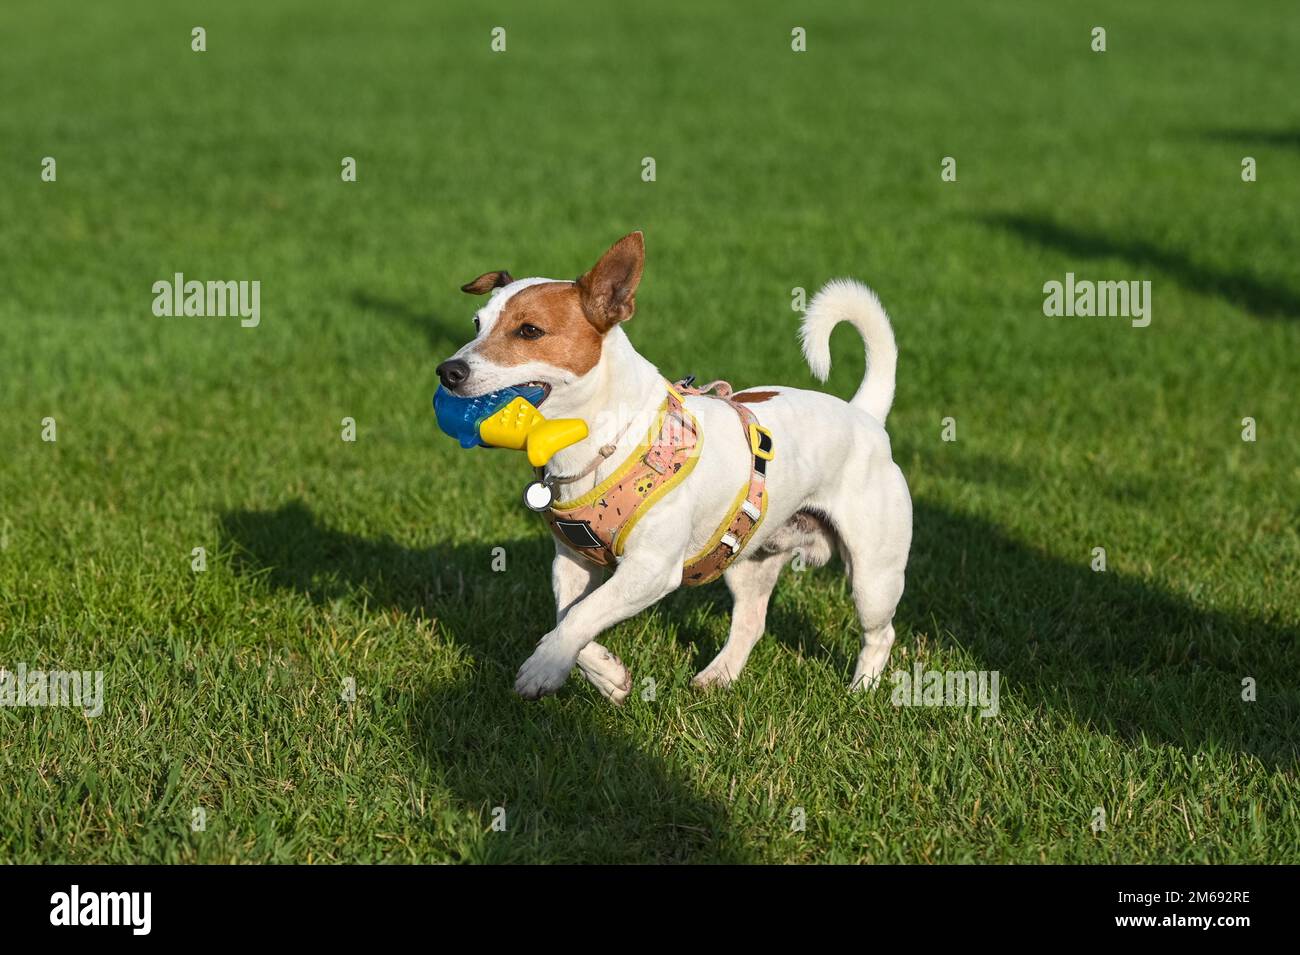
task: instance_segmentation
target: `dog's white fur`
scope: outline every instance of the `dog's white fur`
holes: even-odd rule
[[[836,324],[848,321],[863,335],[870,367],[851,402],[809,390],[769,386],[747,388],[779,393],[751,407],[774,436],[775,456],[767,468],[768,511],[765,520],[723,579],[735,599],[729,637],[721,652],[694,678],[696,686],[726,686],[739,675],[764,629],[768,602],[782,568],[799,552],[806,563],[821,564],[837,549],[844,559],[862,629],[862,644],[849,689],[860,690],[877,684],[895,637],[892,619],[902,594],[912,529],[911,501],[903,474],[893,461],[884,422],[894,395],[897,350],[889,320],[873,291],[853,280],[832,280],[812,300],[801,328],[803,351],[815,375],[824,381],[830,369],[829,338]],[[518,671],[515,688],[523,697],[536,698],[559,690],[576,664],[605,697],[619,703],[631,692],[631,675],[619,659],[594,641],[603,631],[651,606],[681,584],[684,561],[702,548],[723,519],[750,469],[751,457],[734,410],[709,396],[685,399],[706,437],[695,469],[640,519],[627,540],[623,557],[612,573],[590,564],[557,541],[552,573],[557,622]],[[579,417],[591,425],[588,438],[554,455],[547,472],[558,477],[580,473],[607,442],[617,449],[590,475],[565,486],[563,498],[584,494],[619,467],[641,440],[664,399],[663,374],[635,350],[620,325],[606,332],[599,362],[583,375],[537,362],[496,367],[476,350],[509,299],[526,287],[553,280],[525,278],[497,290],[479,312],[480,334],[454,355],[471,366],[465,393],[478,394],[530,380],[545,380],[552,389],[543,409],[548,418]]]

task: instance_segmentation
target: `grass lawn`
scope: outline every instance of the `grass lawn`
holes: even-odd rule
[[[215,7],[21,0],[0,6],[0,174],[0,666],[104,671],[104,713],[0,706],[0,860],[21,862],[656,861],[817,862],[1300,862],[1300,459],[1295,401],[1300,380],[1300,58],[1294,3],[985,3],[753,5],[734,15],[682,0],[643,5],[234,2]],[[673,596],[601,638],[633,669],[637,692],[616,709],[576,675],[557,697],[526,704],[510,692],[514,672],[551,623],[548,532],[517,500],[528,470],[520,455],[459,450],[433,423],[434,366],[470,336],[474,304],[457,286],[489,268],[570,278],[630,229],[645,229],[649,261],[629,335],[668,375],[812,386],[797,346],[791,291],[849,273],[880,291],[902,349],[890,435],[916,501],[915,539],[891,669],[998,670],[1001,712],[892,705],[890,692],[846,694],[859,634],[840,565],[784,576],[751,665],[732,691],[701,695],[687,684],[725,639],[730,601],[722,584]],[[1152,320],[1044,317],[1042,286],[1066,276],[1152,282]],[[185,277],[261,281],[261,320],[154,316],[152,283]],[[841,329],[828,389],[847,398],[863,373],[857,336]],[[791,52],[792,27],[807,28],[807,52]],[[490,50],[492,27],[507,28],[507,52]],[[942,157],[957,159],[957,182],[940,180]],[[207,52],[191,51],[192,27],[206,27]],[[356,158],[357,182],[341,181],[342,157]],[[1107,28],[1107,52],[1089,49],[1096,25]],[[1256,158],[1258,181],[1242,182],[1244,156]]]

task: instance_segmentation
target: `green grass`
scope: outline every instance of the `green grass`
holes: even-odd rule
[[[1300,377],[1299,23],[1290,3],[1098,3],[1085,10],[1026,3],[747,5],[743,16],[683,2],[629,5],[316,4],[71,4],[46,0],[3,5],[0,131],[0,665],[104,670],[106,712],[0,708],[0,859],[23,862],[235,861],[1300,862],[1300,548],[1295,395]],[[630,228],[646,229],[649,265],[629,334],[667,374],[806,385],[789,290],[849,273],[877,287],[894,319],[902,356],[890,435],[916,500],[916,535],[893,666],[999,670],[1002,712],[892,707],[888,693],[846,695],[858,633],[839,566],[782,578],[764,639],[734,690],[702,696],[687,685],[726,635],[728,603],[722,586],[678,594],[601,638],[631,665],[639,693],[615,709],[575,676],[557,698],[526,704],[510,694],[512,677],[551,617],[545,528],[516,504],[527,467],[507,453],[462,452],[433,428],[433,366],[467,338],[472,304],[456,287],[486,269],[572,277]],[[1042,316],[1042,283],[1065,275],[1153,281],[1153,324]],[[173,274],[262,281],[262,321],[153,317],[151,284]],[[847,397],[863,371],[855,336],[840,332],[830,390]],[[189,51],[192,26],[207,27],[208,53]],[[1108,27],[1108,53],[1088,49],[1094,25]],[[340,182],[341,157],[358,158],[358,182]],[[794,25],[808,28],[808,53],[789,51]],[[39,181],[41,156],[57,158],[57,183]],[[488,49],[495,25],[509,30],[504,56]],[[641,157],[656,157],[657,182],[640,181]],[[1259,441],[1240,440],[1242,417],[1258,420]],[[951,155],[959,181],[940,182],[940,158]],[[1095,546],[1107,548],[1107,573],[1088,568]],[[342,417],[356,418],[358,441],[340,441]],[[209,549],[207,572],[189,570],[196,546]],[[1258,159],[1257,183],[1239,177],[1245,155]],[[939,440],[945,416],[957,419],[958,441]],[[40,440],[44,417],[57,419],[57,443]],[[1242,678],[1257,680],[1258,701],[1241,701]],[[507,832],[492,832],[493,807],[505,807]]]

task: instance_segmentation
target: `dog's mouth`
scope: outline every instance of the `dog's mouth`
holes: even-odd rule
[[[552,386],[545,382],[535,380],[519,383],[512,386],[493,389],[489,392],[480,392],[475,395],[459,395],[455,389],[451,389],[451,393],[468,400],[513,389],[529,389],[540,388],[543,393],[534,403],[534,407],[541,405],[551,393]]]
[[[534,403],[534,407],[539,406],[544,402],[551,392],[551,386],[545,382],[539,381],[528,381],[515,386],[519,388],[541,388],[543,392],[542,396]]]

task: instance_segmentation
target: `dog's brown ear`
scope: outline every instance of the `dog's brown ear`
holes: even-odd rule
[[[642,232],[636,231],[620,239],[603,255],[593,268],[580,278],[577,283],[581,296],[582,307],[589,321],[603,334],[617,324],[632,317],[635,309],[634,297],[641,278],[644,264],[644,241]]]
[[[478,295],[486,294],[495,288],[503,287],[510,284],[513,280],[509,273],[503,269],[499,271],[488,272],[479,276],[471,282],[462,286],[461,291],[468,293]]]

